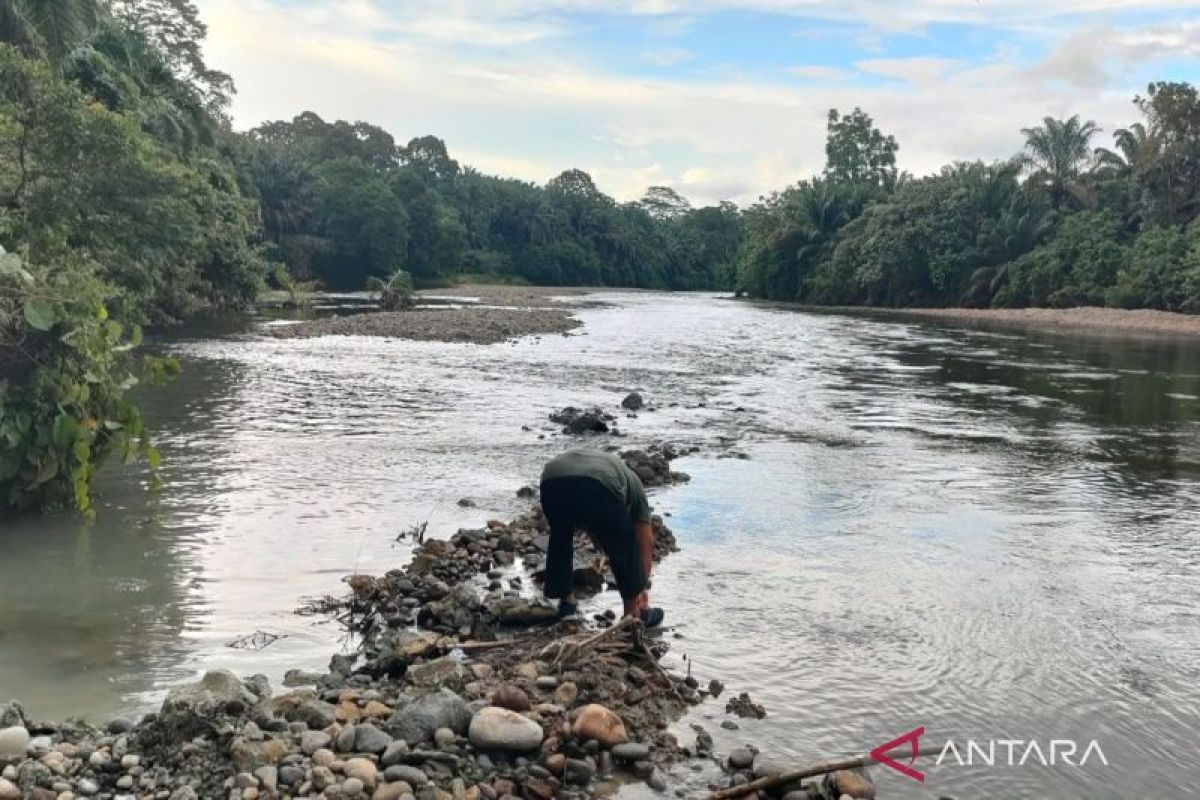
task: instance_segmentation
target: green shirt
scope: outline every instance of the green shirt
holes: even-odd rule
[[[650,522],[650,508],[642,481],[617,455],[592,449],[575,449],[563,453],[546,464],[541,477],[542,481],[563,477],[586,477],[596,480],[619,497],[635,521]]]

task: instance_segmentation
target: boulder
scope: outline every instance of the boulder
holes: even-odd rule
[[[464,699],[452,691],[443,688],[422,697],[395,712],[389,719],[386,726],[387,731],[394,737],[415,745],[429,739],[438,728],[449,728],[459,735],[465,734],[472,719],[471,711]]]
[[[628,737],[624,724],[619,716],[604,706],[597,704],[589,704],[579,709],[572,726],[572,734],[583,739],[597,739],[604,747],[611,747],[627,741]]]
[[[480,750],[493,751],[526,752],[538,748],[543,740],[542,727],[535,722],[515,712],[496,706],[489,706],[476,713],[469,726],[468,735],[471,744]]]
[[[200,681],[171,689],[163,703],[158,720],[164,737],[170,741],[181,742],[212,731],[219,724],[222,717],[238,717],[259,703],[259,697],[229,670],[212,670],[204,674]]]
[[[632,411],[637,411],[642,409],[645,405],[644,399],[640,393],[636,392],[631,392],[621,401],[621,406],[627,410]]]

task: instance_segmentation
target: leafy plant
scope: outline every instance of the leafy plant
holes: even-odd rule
[[[374,300],[378,303],[380,308],[386,311],[397,311],[408,310],[416,306],[416,296],[411,275],[403,270],[397,270],[386,278],[372,277],[367,280],[367,290],[373,293]]]

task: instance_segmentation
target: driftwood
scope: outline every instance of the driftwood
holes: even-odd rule
[[[740,785],[727,788],[708,795],[707,800],[727,800],[748,795],[757,791],[769,789],[803,779],[844,770],[861,768],[876,763],[875,759],[868,755],[825,762],[808,767],[766,776]],[[941,750],[935,749],[924,749],[917,753],[915,757],[923,757],[937,754]],[[902,748],[894,748],[891,753]]]

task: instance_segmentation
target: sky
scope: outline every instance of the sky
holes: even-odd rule
[[[1200,76],[1200,2],[1196,0],[576,0],[195,0],[209,29],[208,63],[233,75],[239,87],[232,113],[239,130],[312,110],[325,118],[372,122],[389,130],[399,142],[430,133],[444,139],[453,157],[479,170],[542,183],[570,167],[586,170],[602,190],[622,200],[637,199],[649,185],[669,185],[699,205],[728,199],[743,205],[823,170],[826,112],[861,107],[899,143],[898,166],[920,176],[955,160],[1008,158],[1022,147],[1021,131],[1047,116],[1082,115],[1104,129],[1095,144],[1109,144],[1112,131],[1139,118],[1131,99],[1153,80],[1193,80]]]

